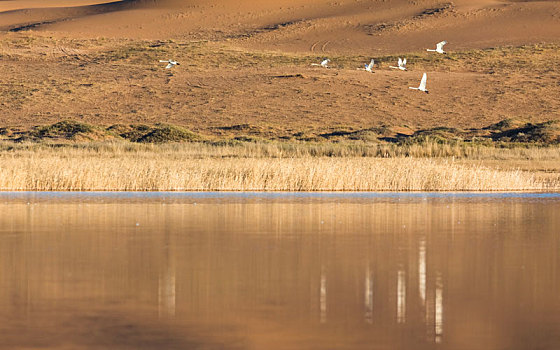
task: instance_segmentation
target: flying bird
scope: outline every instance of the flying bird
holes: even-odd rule
[[[326,68],[331,68],[327,65],[332,61],[330,59],[326,59],[324,60],[319,64],[315,64],[317,63],[310,64],[313,66],[320,66]]]
[[[445,54],[447,52],[443,51],[444,44],[445,46],[447,43],[447,41],[443,41],[436,44],[436,49],[427,49],[427,51],[441,53],[441,54]]]
[[[398,66],[389,66],[390,68],[404,70],[402,71],[407,70],[406,65],[407,61],[405,57],[405,59],[398,58]]]
[[[428,74],[424,73],[421,80],[419,87],[409,87],[409,89],[418,90],[426,93],[427,94],[429,93],[427,89],[426,90],[427,79],[427,75]]]
[[[373,73],[373,68],[375,63],[374,59],[371,59],[370,63],[369,64],[365,64],[363,70],[367,71],[368,72]]]
[[[181,65],[178,62],[170,59],[168,60],[161,60],[158,62],[163,63],[168,63],[166,67],[164,68],[169,69],[177,65]]]

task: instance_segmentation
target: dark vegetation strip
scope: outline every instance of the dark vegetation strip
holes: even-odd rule
[[[12,128],[0,128],[0,140],[14,143],[29,142],[64,141],[70,142],[124,140],[137,143],[150,143],[228,141],[261,142],[275,141],[316,142],[335,143],[345,141],[356,141],[402,145],[429,142],[452,144],[460,142],[500,146],[509,145],[560,145],[560,121],[556,120],[539,123],[532,123],[509,119],[482,128],[462,129],[447,127],[402,131],[403,128],[384,126],[368,128],[357,130],[341,129],[324,132],[297,132],[287,135],[280,132],[249,124],[239,124],[216,128],[216,135],[204,135],[193,132],[183,127],[169,124],[117,124],[106,127],[93,125],[70,120],[66,120],[49,125],[36,126],[28,129]]]

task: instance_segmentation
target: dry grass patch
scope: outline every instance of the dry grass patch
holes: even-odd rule
[[[0,190],[29,190],[52,191],[56,190],[85,191],[102,190],[119,191],[211,191],[445,191],[499,191],[528,190],[535,191],[560,189],[560,175],[541,177],[534,172],[511,169],[505,170],[487,167],[482,164],[462,164],[452,159],[395,158],[302,156],[281,158],[259,157],[229,158],[225,156],[230,147],[198,146],[194,149],[165,147],[149,145],[127,149],[120,146],[112,151],[100,148],[23,149],[0,152]]]

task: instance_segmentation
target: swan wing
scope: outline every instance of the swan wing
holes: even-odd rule
[[[439,42],[437,45],[437,49],[443,49],[443,46],[447,44],[447,41],[441,41],[443,42]]]
[[[427,81],[427,73],[424,73],[421,80],[419,88],[422,89],[426,89]]]

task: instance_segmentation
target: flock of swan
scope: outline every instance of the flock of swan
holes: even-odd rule
[[[427,73],[423,73],[423,74],[419,87],[409,87],[409,89],[417,90],[424,92],[427,94],[430,92],[426,89],[427,85]],[[402,70],[403,71],[407,70],[406,66],[407,62],[406,58],[402,59],[399,56],[397,66],[389,66],[389,68]],[[427,49],[427,51],[432,52],[436,52],[442,54],[447,53],[442,49],[447,43],[447,41],[442,41],[436,44],[436,49]],[[371,59],[370,63],[364,65],[364,68],[358,68],[358,70],[364,70],[373,74],[373,70],[375,63],[374,59]],[[159,63],[167,63],[166,69],[170,69],[180,64],[176,61],[170,59],[168,60],[160,60]],[[312,63],[311,66],[319,66],[325,68],[330,68],[329,64],[331,60],[327,58],[322,61],[318,64],[316,63]]]
[[[427,73],[423,73],[423,74],[419,87],[408,87],[411,89],[421,91],[427,94],[430,92],[427,89]],[[398,58],[397,66],[389,66],[389,68],[402,70],[403,71],[407,70],[406,66],[407,62],[406,58]],[[432,52],[436,52],[442,54],[447,53],[442,49],[447,43],[447,41],[442,41],[436,44],[436,49],[427,49],[427,51]],[[358,70],[364,70],[368,72],[373,73],[373,68],[375,64],[374,58],[372,59],[369,64],[365,64],[363,68],[358,68]],[[329,63],[331,62],[330,59],[325,59],[319,64],[313,63],[312,66],[320,66],[324,68],[330,68]]]

